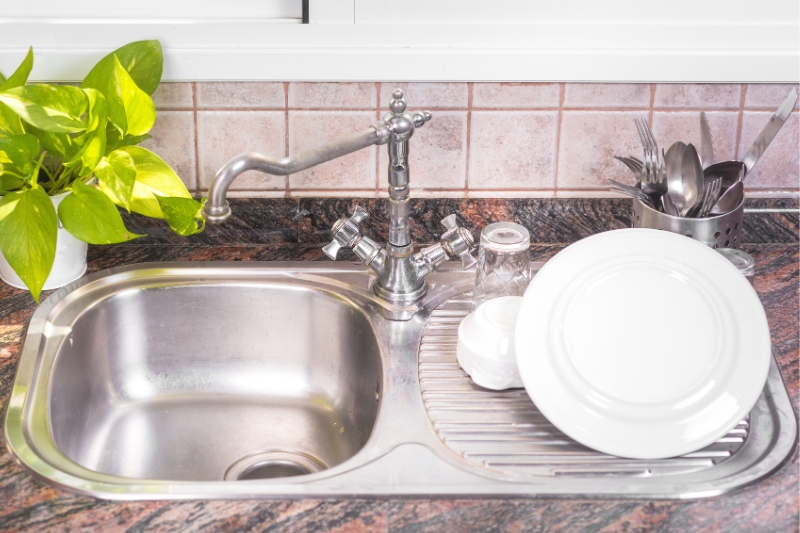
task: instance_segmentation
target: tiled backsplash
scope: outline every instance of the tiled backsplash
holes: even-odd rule
[[[607,177],[632,182],[632,175],[612,155],[638,155],[642,151],[632,118],[646,115],[661,146],[666,147],[678,140],[699,144],[699,111],[707,111],[719,160],[742,157],[793,85],[740,84],[424,83],[196,83],[163,83],[154,95],[159,115],[150,140],[144,144],[165,158],[185,181],[191,191],[204,194],[217,169],[230,157],[249,150],[280,157],[299,153],[331,139],[365,129],[387,111],[393,88],[403,88],[410,110],[431,110],[434,119],[417,131],[411,141],[411,193],[416,197],[588,197],[615,196],[607,191]],[[363,196],[386,196],[386,152],[383,146],[366,149],[286,178],[249,171],[234,182],[230,196]],[[800,185],[800,131],[797,107],[746,182],[749,196],[797,196]]]

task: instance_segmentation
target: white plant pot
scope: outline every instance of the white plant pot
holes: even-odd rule
[[[43,290],[57,289],[81,277],[87,269],[87,244],[73,236],[58,221],[58,227],[56,253],[54,263],[50,273],[43,286]],[[27,289],[23,281],[11,267],[0,251],[0,278],[7,284],[20,289]],[[59,204],[69,192],[50,197],[56,211]]]

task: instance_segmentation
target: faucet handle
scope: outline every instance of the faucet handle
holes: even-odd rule
[[[351,218],[345,217],[341,218],[333,225],[332,230],[333,240],[327,245],[323,247],[323,251],[327,257],[335,261],[339,251],[343,247],[352,247],[357,244],[361,237],[359,224],[370,216],[368,212],[357,205]]]
[[[477,263],[477,259],[471,253],[474,248],[474,239],[471,233],[464,228],[457,225],[455,214],[451,214],[440,221],[447,231],[441,237],[441,241],[449,254],[460,257],[462,262],[462,266],[465,270]]]

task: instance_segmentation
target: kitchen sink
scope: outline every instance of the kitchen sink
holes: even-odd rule
[[[337,262],[215,263],[151,263],[117,268],[88,276],[56,292],[35,311],[28,328],[5,423],[6,443],[19,461],[37,477],[66,489],[109,499],[424,496],[550,496],[683,498],[715,495],[758,481],[780,467],[796,445],[797,427],[781,377],[773,361],[765,391],[747,418],[711,447],[683,457],[653,461],[619,459],[589,450],[560,433],[537,410],[523,389],[492,391],[475,386],[454,360],[457,325],[469,311],[474,273],[448,265],[428,277],[428,294],[410,309],[374,297],[374,278],[362,265]]]
[[[127,478],[196,481],[308,473],[338,465],[359,452],[371,434],[377,414],[381,381],[381,351],[368,319],[360,307],[341,294],[323,288],[277,280],[259,283],[241,277],[237,281],[178,284],[169,284],[169,277],[157,275],[92,303],[79,315],[53,325],[64,335],[52,368],[47,406],[54,444],[72,461],[92,471]]]

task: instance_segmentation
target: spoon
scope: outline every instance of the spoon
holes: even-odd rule
[[[731,211],[737,207],[742,200],[744,196],[743,180],[746,173],[746,167],[743,165],[740,171],[737,181],[722,193],[708,213],[709,215],[714,216],[724,214]]]
[[[715,163],[704,169],[704,176],[706,181],[710,181],[717,177],[722,179],[722,188],[726,189],[732,186],[736,181],[740,180],[741,171],[746,167],[741,161],[737,161],[729,160]]]
[[[702,165],[696,149],[692,144],[688,144],[684,153],[681,165],[681,174],[683,189],[683,194],[685,201],[681,213],[681,217],[686,217],[697,205],[701,201],[702,193],[704,189],[704,182]]]
[[[680,213],[686,202],[683,190],[683,185],[681,168],[684,153],[686,149],[686,145],[679,141],[671,145],[664,156],[667,178],[669,200],[671,200],[670,204],[675,208],[676,213]]]
[[[743,192],[743,181],[737,181],[734,185],[727,189],[720,197],[708,213],[711,215],[721,215],[729,212],[736,208],[742,200]]]

